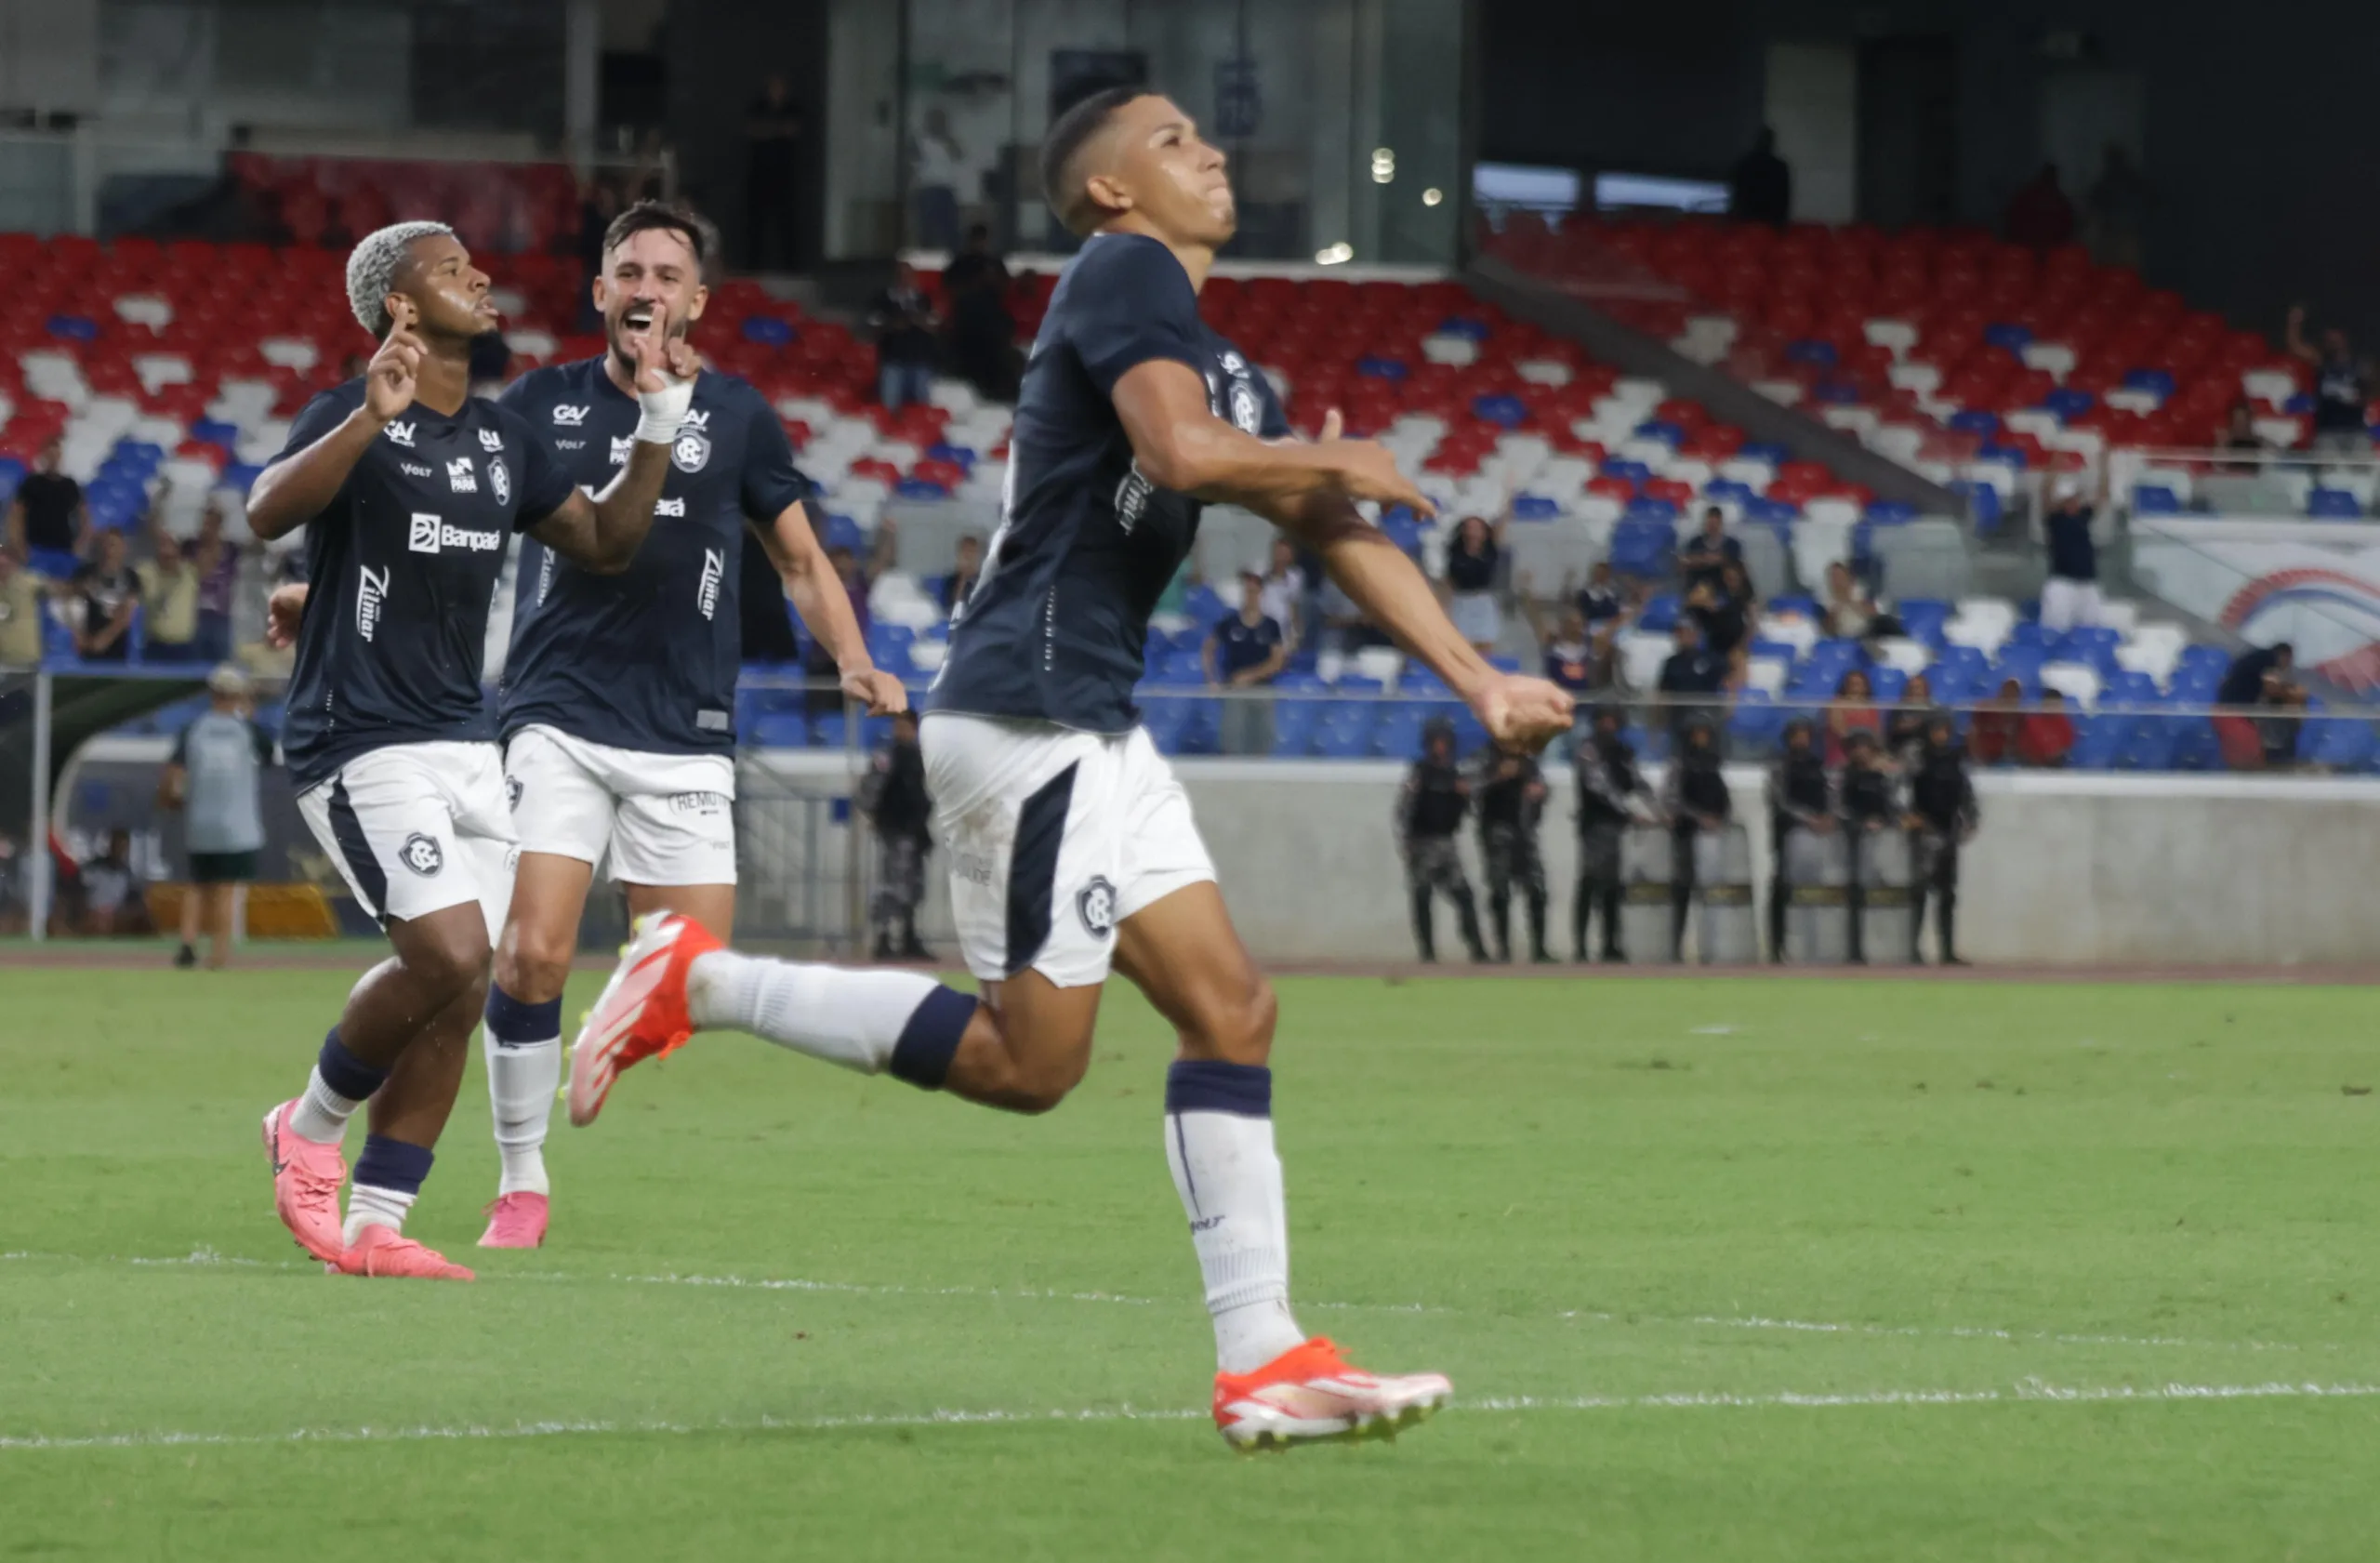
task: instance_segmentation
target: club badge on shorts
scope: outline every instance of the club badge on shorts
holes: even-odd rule
[[[672,463],[681,471],[690,474],[698,473],[706,465],[711,449],[710,443],[705,433],[682,429],[671,445]]]
[[[408,836],[401,850],[401,857],[407,868],[423,877],[435,877],[443,868],[443,850],[438,841],[428,835],[416,832]]]
[[[1104,939],[1113,934],[1116,919],[1116,893],[1112,883],[1103,877],[1094,876],[1078,895],[1078,911],[1086,929],[1093,937]]]

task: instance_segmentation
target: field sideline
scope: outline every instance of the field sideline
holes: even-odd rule
[[[595,1129],[555,1131],[555,1233],[542,1252],[488,1257],[471,1249],[495,1169],[477,1065],[411,1230],[482,1269],[475,1286],[339,1281],[302,1265],[274,1221],[254,1121],[297,1080],[351,971],[43,971],[10,961],[1,985],[0,1551],[62,1557],[574,1556],[1191,1557],[1264,1549],[1290,1557],[2162,1558],[2367,1556],[2380,1443],[2379,1204],[2371,1173],[2380,1064],[2359,988],[1858,981],[1283,979],[1277,1093],[1302,1318],[1368,1364],[1448,1371],[1456,1408],[1396,1444],[1235,1459],[1204,1419],[1210,1344],[1156,1122],[1168,1037],[1135,995],[1112,989],[1091,1080],[1050,1119],[1006,1119],[721,1036],[629,1077]]]

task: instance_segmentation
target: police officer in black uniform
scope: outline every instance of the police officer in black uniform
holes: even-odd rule
[[[1979,808],[1954,724],[1948,713],[1937,713],[1928,722],[1924,760],[1911,781],[1907,821],[1911,834],[1913,894],[1911,960],[1920,962],[1918,945],[1928,892],[1936,902],[1941,964],[1966,965],[1955,952],[1954,927],[1961,845],[1972,839],[1980,823]]]
[[[1589,732],[1579,743],[1576,753],[1576,775],[1579,790],[1580,866],[1573,909],[1574,960],[1586,962],[1591,912],[1599,910],[1604,920],[1601,959],[1607,962],[1626,962],[1620,936],[1622,840],[1626,829],[1649,809],[1651,799],[1622,731],[1620,711],[1614,706],[1597,708]]]
[[[1698,717],[1687,721],[1666,778],[1662,798],[1663,810],[1673,832],[1673,962],[1683,962],[1685,935],[1693,895],[1697,887],[1696,851],[1698,836],[1724,832],[1731,817],[1732,802],[1723,773],[1715,731],[1708,720]]]
[[[1787,911],[1794,885],[1792,864],[1798,848],[1797,838],[1832,836],[1836,824],[1835,791],[1815,741],[1814,724],[1806,718],[1796,718],[1785,725],[1781,753],[1771,767],[1766,787],[1775,862],[1767,907],[1770,959],[1774,964],[1785,961]]]
[[[1865,964],[1863,938],[1867,867],[1873,861],[1873,841],[1905,815],[1899,782],[1890,768],[1876,735],[1865,728],[1854,730],[1846,739],[1845,763],[1837,786],[1847,840],[1847,960]]]
[[[1481,936],[1474,898],[1461,861],[1458,835],[1471,804],[1471,784],[1456,762],[1454,724],[1440,717],[1424,727],[1422,755],[1412,767],[1397,797],[1398,844],[1406,865],[1414,931],[1420,960],[1435,960],[1432,904],[1433,891],[1446,894],[1456,906],[1463,939],[1474,963],[1488,960]]]
[[[1553,960],[1545,942],[1547,892],[1538,834],[1548,789],[1534,758],[1492,745],[1482,752],[1474,786],[1478,805],[1480,845],[1488,880],[1490,929],[1497,960],[1511,962],[1509,915],[1514,888],[1518,885],[1527,906],[1532,961],[1545,964]]]
[[[930,823],[932,812],[915,711],[904,710],[894,716],[892,741],[872,758],[870,773],[863,781],[859,802],[874,827],[879,845],[879,883],[871,907],[871,919],[877,929],[874,959],[924,960],[933,958],[917,934],[916,916],[923,898],[925,864],[931,849]]]

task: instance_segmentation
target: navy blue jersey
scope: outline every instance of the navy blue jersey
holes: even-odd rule
[[[536,432],[509,409],[474,397],[452,419],[418,403],[387,425],[357,461],[331,504],[306,524],[306,557],[311,590],[299,629],[283,742],[293,777],[301,788],[325,780],[357,754],[392,744],[494,738],[482,685],[484,635],[509,533],[540,523],[569,499],[572,485]],[[278,462],[304,449],[342,423],[364,400],[359,378],[317,395],[297,417]]]
[[[1102,234],[1089,240],[1057,284],[1025,371],[1013,423],[1003,516],[976,585],[955,621],[948,656],[928,699],[929,709],[1039,720],[1094,733],[1125,733],[1139,720],[1130,691],[1142,673],[1148,617],[1193,544],[1202,507],[1189,497],[1155,488],[1140,471],[1111,397],[1118,378],[1141,363],[1163,359],[1184,363],[1205,378],[1211,410],[1247,432],[1275,439],[1289,432],[1280,405],[1260,370],[1198,318],[1196,295],[1181,264],[1161,243],[1139,235]]]
[[[740,378],[704,371],[677,440],[652,530],[626,573],[607,576],[588,571],[532,540],[524,545],[517,578],[514,627],[499,695],[499,726],[506,738],[530,725],[548,725],[587,741],[643,752],[683,754],[729,750],[734,743],[734,695],[741,659],[738,588],[747,520],[766,527],[808,492],[777,415],[755,390]],[[500,400],[549,441],[569,478],[594,493],[611,483],[627,461],[640,413],[638,402],[613,383],[599,358],[532,371],[508,389]]]

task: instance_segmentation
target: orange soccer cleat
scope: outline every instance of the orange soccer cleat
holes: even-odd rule
[[[296,1240],[315,1259],[336,1263],[343,1249],[338,1196],[347,1170],[339,1144],[311,1141],[294,1133],[289,1120],[298,1104],[293,1098],[268,1112],[262,1122],[262,1139],[272,1172],[276,1212]]]
[[[1217,1373],[1213,1407],[1217,1426],[1228,1442],[1242,1451],[1285,1448],[1299,1442],[1394,1437],[1447,1404],[1452,1392],[1448,1379],[1435,1373],[1383,1377],[1347,1365],[1331,1341],[1317,1335],[1246,1374]]]
[[[584,1126],[597,1118],[619,1072],[643,1059],[665,1055],[684,1043],[694,1030],[687,1008],[686,979],[694,959],[723,947],[694,921],[670,913],[653,913],[637,921],[617,969],[594,1005],[572,1046],[568,1096],[569,1116],[574,1125]]]
[[[441,1254],[387,1226],[373,1223],[363,1227],[354,1244],[345,1249],[329,1267],[337,1274],[379,1278],[420,1278],[473,1280],[474,1271],[451,1262]]]

